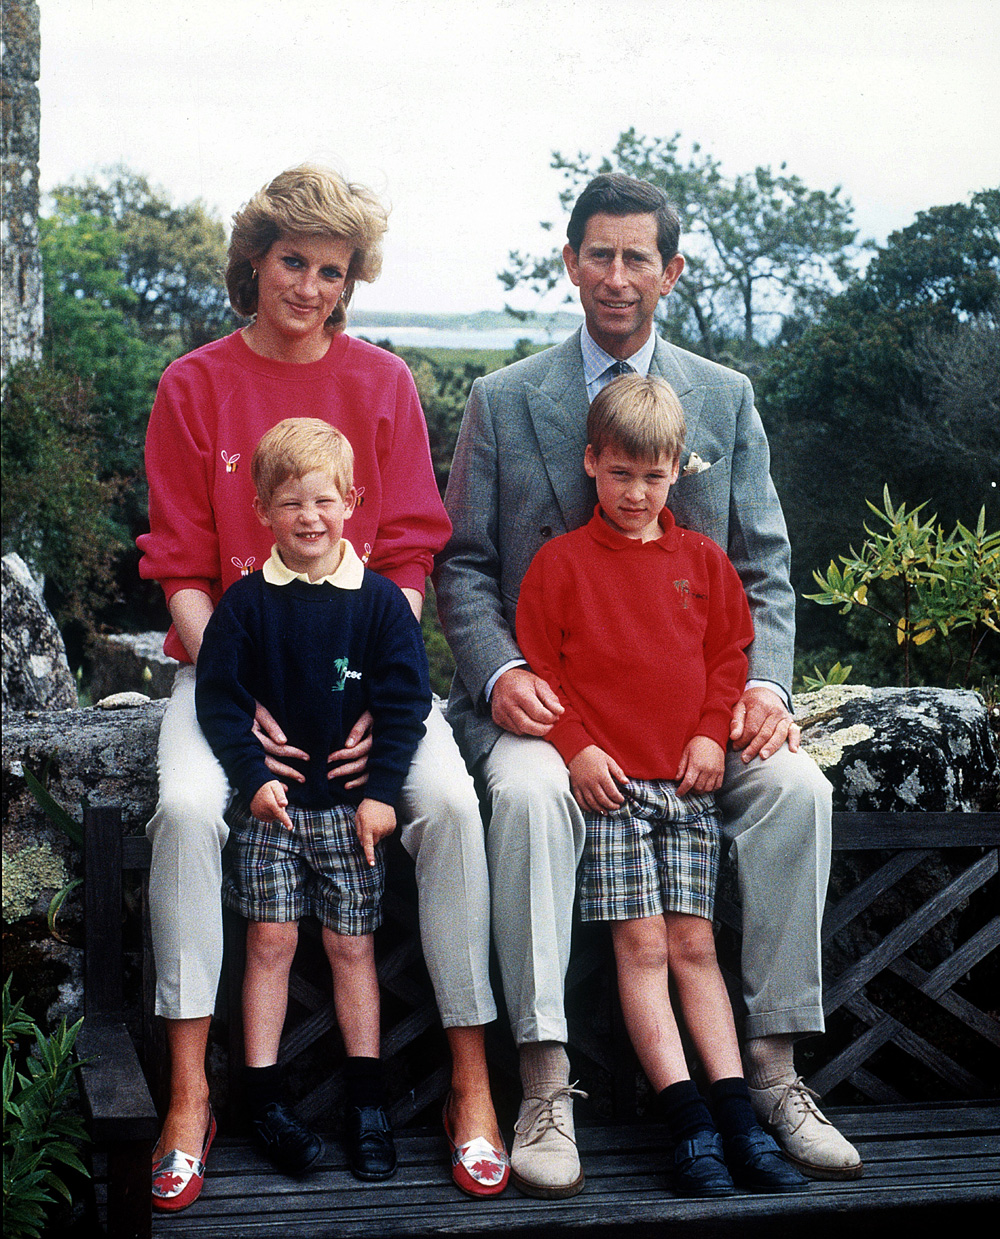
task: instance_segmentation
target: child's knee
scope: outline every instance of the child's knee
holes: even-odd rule
[[[333,967],[358,967],[374,962],[374,953],[373,934],[355,935],[341,934],[329,929],[324,929],[323,934],[324,945],[329,961]]]
[[[296,950],[298,937],[298,922],[249,922],[247,929],[246,946],[247,962],[256,966],[269,969],[290,966]]]
[[[673,970],[715,967],[717,963],[712,922],[706,918],[682,913],[673,913],[666,916],[666,928],[670,965]]]
[[[653,970],[666,969],[669,963],[668,940],[664,918],[660,916],[612,922],[612,938],[616,959],[619,965],[626,964],[631,967]]]

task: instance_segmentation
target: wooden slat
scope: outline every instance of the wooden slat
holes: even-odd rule
[[[89,1020],[109,1020],[117,1024],[123,1019],[122,934],[122,853],[121,812],[117,807],[89,806],[84,810],[83,885],[85,923],[87,930],[84,955],[84,1015]]]
[[[841,973],[824,994],[824,1010],[828,1016],[895,958],[900,955],[967,897],[997,873],[998,865],[996,852],[989,852],[952,881],[944,889],[927,901],[901,925],[889,933],[876,948]]]
[[[1000,1047],[1000,1021],[982,1011],[950,989],[936,996],[928,991],[933,977],[905,956],[901,956],[890,965],[890,971],[907,981],[959,1020],[968,1028]]]
[[[822,929],[822,939],[824,946],[842,929],[859,915],[914,868],[933,853],[926,849],[915,849],[897,853],[844,896],[835,904],[827,903],[824,913]]]
[[[902,847],[950,848],[972,846],[1000,847],[1000,812],[965,813],[953,812],[901,812],[838,811],[833,813],[833,846],[835,850],[895,850]]]

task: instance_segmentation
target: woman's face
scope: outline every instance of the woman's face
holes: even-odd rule
[[[290,234],[275,241],[257,266],[258,303],[256,324],[259,332],[276,335],[289,342],[322,336],[327,319],[334,310],[343,292],[354,248],[350,241],[334,237]]]

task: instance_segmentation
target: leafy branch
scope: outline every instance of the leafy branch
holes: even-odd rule
[[[951,659],[949,679],[958,661],[962,663],[962,684],[968,684],[977,653],[989,632],[1000,633],[1000,531],[986,532],[984,507],[973,531],[960,522],[947,535],[934,516],[922,518],[924,503],[908,511],[905,503],[894,508],[887,485],[883,492],[883,509],[865,501],[886,529],[864,526],[867,537],[860,551],[840,556],[840,567],[832,560],[825,575],[817,570],[812,574],[821,592],[804,596],[822,605],[839,605],[842,615],[859,606],[885,619],[894,629],[896,642],[903,650],[905,685],[910,686],[910,652],[939,636],[948,643]]]

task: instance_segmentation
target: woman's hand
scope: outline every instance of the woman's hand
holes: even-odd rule
[[[268,755],[265,759],[265,764],[270,771],[284,778],[288,778],[301,783],[305,781],[305,776],[293,767],[287,765],[276,759],[286,757],[309,761],[309,755],[303,751],[287,744],[287,738],[277,722],[266,708],[257,703],[252,731]]]
[[[345,785],[346,790],[363,786],[368,780],[366,767],[373,740],[372,733],[373,717],[367,710],[358,720],[346,738],[345,747],[330,754],[327,760],[330,765],[327,776],[329,780],[340,777],[350,779]],[[355,774],[359,777],[349,778]]]

